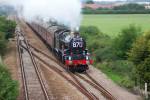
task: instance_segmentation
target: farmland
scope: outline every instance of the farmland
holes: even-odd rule
[[[96,26],[104,33],[109,35],[113,37],[117,35],[118,33],[119,35],[120,30],[125,27],[130,25],[131,24],[135,24],[136,26],[140,26],[144,32],[145,31],[150,30],[150,14],[113,14],[115,15],[111,14],[104,14],[100,15],[101,14],[97,15],[83,15],[83,19],[81,25],[86,26],[91,26],[89,25]]]

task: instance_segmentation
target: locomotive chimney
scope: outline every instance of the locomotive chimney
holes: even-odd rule
[[[74,34],[75,39],[77,37],[79,37],[79,32],[75,31]]]
[[[79,35],[79,27],[75,27],[77,28],[72,29],[71,33],[70,31],[71,37],[78,37]]]

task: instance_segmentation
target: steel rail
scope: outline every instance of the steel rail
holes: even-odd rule
[[[17,35],[17,45],[19,57],[19,60],[21,69],[21,73],[23,84],[25,96],[25,100],[29,100],[29,95],[27,91],[28,91],[27,84],[26,76],[25,73],[23,61],[21,51],[21,49],[19,45],[20,45],[19,37],[18,33],[16,33]]]
[[[33,57],[33,54],[29,46],[29,44],[28,41],[25,39],[25,42],[27,46],[27,49],[28,49],[33,64],[38,77],[38,78],[45,96],[45,98],[46,100],[50,100],[49,96],[48,96],[48,93],[45,86],[44,83],[41,77],[40,72],[34,57]],[[25,38],[25,37],[24,37]]]
[[[103,87],[94,79],[88,73],[85,73],[86,76],[91,80],[92,80],[92,82],[89,81],[84,79],[84,81],[86,81],[95,88],[104,94],[102,93],[105,97],[107,97],[108,99],[110,99],[110,100],[118,100],[113,96]],[[60,66],[63,66],[64,69],[64,65],[63,64],[60,64],[60,62],[58,62],[59,61],[49,56],[39,49],[38,49],[30,44],[29,44],[31,48],[32,47],[36,51],[42,54],[48,58],[53,60],[53,61],[57,62]],[[79,76],[81,78],[79,75],[76,75]],[[82,78],[83,79],[83,77]],[[92,82],[94,82],[92,83]],[[80,83],[79,84],[80,84]],[[94,83],[94,84],[93,84]]]
[[[77,76],[88,83],[89,84],[99,91],[102,92],[103,96],[104,94],[106,98],[107,97],[109,100],[118,100],[116,98],[112,96],[109,92],[98,83],[99,84],[94,84],[97,83],[92,77],[92,79],[90,78],[92,81],[92,82],[87,79],[79,74],[78,73],[74,74]]]
[[[29,47],[28,42],[25,37],[25,35],[21,32],[17,30],[17,45],[19,49],[18,48],[19,54],[21,53],[20,46],[22,47],[20,43],[22,42],[19,41],[19,37],[20,35],[24,37],[24,39],[23,40],[27,47],[27,49],[26,49],[30,56],[32,62],[35,69],[35,71],[39,80],[43,93],[46,100],[50,100],[48,95],[48,91],[47,93],[46,88],[40,74],[40,72],[38,68],[37,63],[36,63],[31,51]],[[23,64],[23,68],[22,66],[21,68],[22,71],[20,71],[24,74],[22,76],[24,81],[24,78],[26,81],[26,78],[24,68],[22,57],[22,55],[18,58],[20,59],[21,67]],[[27,86],[27,81],[23,82],[24,87],[25,89],[24,88],[25,94],[25,96],[26,100],[29,100],[29,98]]]
[[[60,75],[70,83],[74,86],[82,93],[87,97],[90,99],[88,100],[94,100],[95,98],[95,97],[82,87],[77,84],[71,80],[65,75],[63,74],[61,70],[60,70],[54,66],[49,64],[49,63],[46,62],[37,55],[38,54],[33,53],[34,56],[43,63],[47,66],[49,67],[47,68],[50,68],[58,74]]]

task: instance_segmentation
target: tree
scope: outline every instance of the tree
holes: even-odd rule
[[[13,36],[15,31],[16,23],[13,21],[8,20],[4,17],[0,17],[0,31],[4,32],[5,33],[5,37],[6,39],[14,37]]]
[[[94,1],[92,0],[87,0],[86,3],[87,4],[94,4]]]
[[[3,56],[6,50],[7,46],[7,41],[5,40],[5,36],[3,32],[0,32],[0,55],[2,55]]]
[[[114,48],[114,52],[119,59],[126,59],[127,57],[127,53],[130,49],[132,45],[132,44],[135,40],[137,37],[137,36],[141,34],[141,28],[137,27],[133,25],[130,25],[129,27],[122,29],[121,34],[117,36],[114,40],[113,46]]]
[[[102,33],[97,27],[93,26],[82,26],[80,29],[80,33],[83,38],[87,40],[87,46],[90,52],[91,51],[94,55],[95,53],[95,58],[96,62],[101,62],[105,60],[115,59],[114,54],[112,52],[112,46],[111,48],[112,39],[107,35]]]
[[[117,10],[136,10],[134,11],[141,10],[145,10],[145,9],[144,5],[135,4],[133,3],[128,3],[130,4],[126,4],[119,6],[117,6],[112,9]]]
[[[129,55],[128,59],[133,62],[136,66],[134,69],[135,71],[134,77],[135,77],[137,82],[140,82],[144,87],[144,84],[145,82],[150,83],[150,31],[148,32],[141,37],[137,39],[135,43],[134,43],[132,48],[129,52],[128,55]]]

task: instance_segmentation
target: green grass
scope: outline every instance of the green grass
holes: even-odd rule
[[[110,69],[106,67],[106,68],[101,69],[102,71],[108,75],[108,77],[110,77],[114,82],[118,83],[122,82],[121,81],[124,77],[120,75],[117,74],[117,73]]]
[[[97,63],[95,66],[103,72],[112,80],[116,83],[119,84],[119,85],[130,89],[131,88],[132,88],[134,84],[133,85],[134,81],[131,79],[132,71],[131,72],[133,65],[131,65],[131,63],[127,61],[121,60],[123,61],[119,60],[121,61],[117,60],[119,61],[108,62],[110,63],[106,62],[108,63],[104,62],[106,63]]]
[[[143,31],[147,31],[150,30],[150,14],[100,14],[98,15],[83,15],[83,19],[81,25],[88,26],[92,25],[96,26],[104,33],[109,35],[113,37],[116,36],[117,36],[122,28],[129,26],[130,24],[134,24],[141,27]]]

